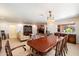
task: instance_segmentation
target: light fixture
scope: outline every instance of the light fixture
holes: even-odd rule
[[[49,16],[47,18],[47,24],[52,24],[55,20],[54,19],[54,15],[52,18],[52,13],[51,15],[52,11],[49,11]]]
[[[36,28],[36,26],[37,25],[33,24],[33,27]]]

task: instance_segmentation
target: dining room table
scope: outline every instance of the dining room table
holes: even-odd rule
[[[65,38],[63,37],[59,37],[54,35],[50,35],[48,36],[42,37],[35,39],[27,41],[27,45],[28,45],[33,49],[42,55],[47,53],[49,51],[56,46],[57,42],[63,40]]]

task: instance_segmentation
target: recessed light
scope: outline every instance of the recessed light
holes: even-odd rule
[[[43,14],[41,14],[40,17],[43,17]]]

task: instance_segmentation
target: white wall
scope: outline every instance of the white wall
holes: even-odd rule
[[[57,32],[56,31],[56,29],[57,27],[55,23],[51,24],[48,24],[47,26],[47,30],[51,33]]]
[[[8,23],[6,22],[0,22],[0,30],[5,30],[5,32],[9,32],[7,31]]]
[[[32,34],[35,35],[37,34],[37,27],[34,23],[32,26]]]
[[[0,22],[0,30],[5,30],[6,35],[8,32],[11,39],[12,38],[17,38],[17,34],[19,31],[22,38],[23,36],[23,26],[26,25],[30,25],[28,24],[16,23],[4,22]],[[32,27],[32,34],[34,34],[34,36],[37,32],[37,26],[33,24]]]
[[[10,35],[8,36],[11,38],[16,38],[17,32],[23,28],[20,26],[19,27],[17,23],[4,22],[0,22],[0,31],[3,30],[5,30],[5,33]]]

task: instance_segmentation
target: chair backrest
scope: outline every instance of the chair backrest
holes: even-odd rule
[[[65,51],[65,49],[67,46],[68,35],[66,35],[62,41],[62,43],[60,51],[62,55],[65,55],[63,51]]]
[[[63,40],[57,42],[55,54],[56,56],[63,55],[63,52],[62,52],[65,47],[67,43],[68,37],[68,35],[66,35]]]
[[[67,43],[68,39],[68,35],[66,35],[62,41],[62,44],[64,48]]]
[[[8,40],[5,45],[5,51],[7,56],[12,56],[12,53],[9,42]]]
[[[65,37],[66,43],[68,40],[68,35],[66,35]]]
[[[62,39],[61,41],[58,41],[56,45],[55,56],[59,56],[61,52],[62,43]]]

